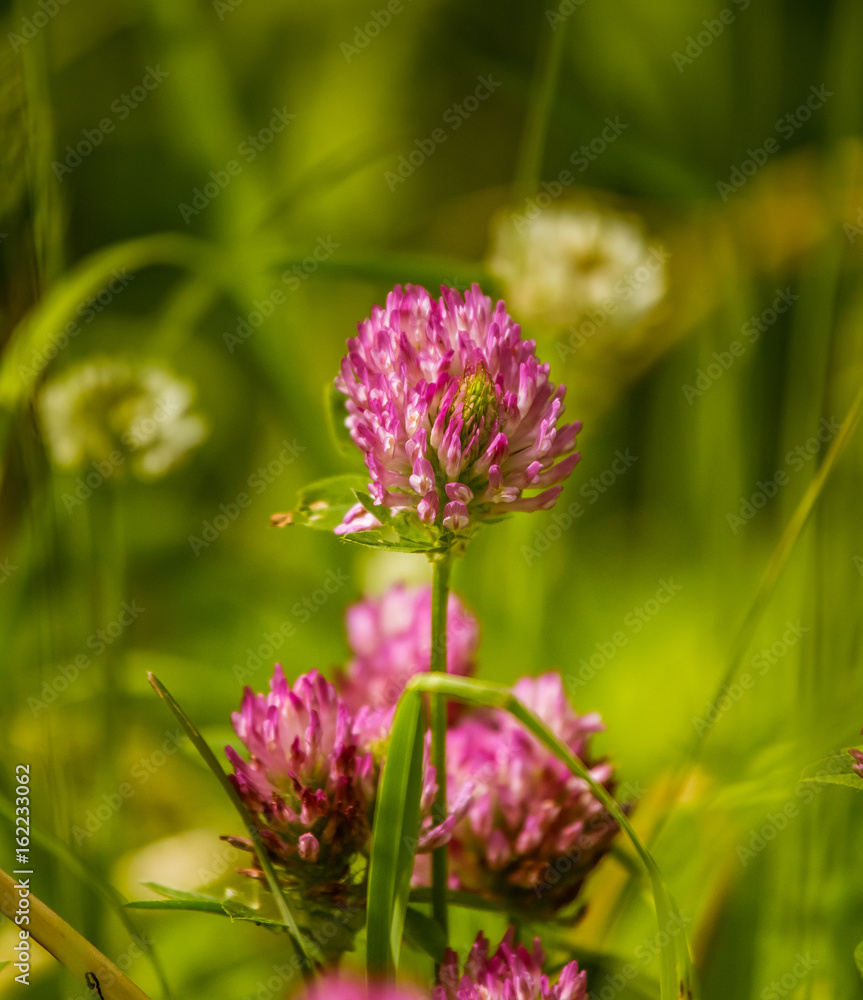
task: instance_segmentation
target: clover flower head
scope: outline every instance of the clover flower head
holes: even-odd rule
[[[193,387],[157,365],[136,365],[122,361],[100,360],[84,363],[46,384],[39,397],[41,423],[51,459],[61,468],[81,469],[89,462],[108,463],[112,470],[120,470],[126,462],[134,475],[143,480],[159,478],[175,466],[207,436],[207,426],[203,418],[189,411],[195,396]]]
[[[464,295],[444,286],[437,301],[421,286],[397,286],[358,328],[358,336],[350,340],[335,385],[347,398],[347,428],[363,454],[371,477],[368,489],[375,505],[395,511],[412,511],[425,526],[465,535],[484,519],[516,511],[530,511],[552,507],[580,456],[574,451],[580,423],[558,426],[566,388],[549,382],[549,366],[536,359],[534,341],[525,340],[501,300],[494,304],[475,283]],[[360,504],[349,510],[337,533],[346,534],[381,526],[374,514]]]
[[[530,213],[501,216],[496,225],[488,269],[503,282],[509,304],[524,318],[558,326],[576,322],[597,309],[611,328],[630,327],[649,314],[666,294],[667,279],[663,252],[649,245],[638,222],[615,213],[588,208],[564,207],[544,210],[534,207]]]
[[[387,712],[389,717],[408,680],[415,674],[429,670],[431,655],[431,614],[432,592],[430,587],[408,587],[398,583],[378,598],[367,598],[349,607],[346,614],[347,637],[353,656],[338,686],[341,699],[356,713],[363,709]],[[474,671],[473,661],[479,637],[478,623],[456,595],[449,595],[447,619],[447,672],[466,676]]]
[[[523,945],[514,946],[514,932],[511,926],[494,955],[489,956],[489,942],[480,931],[465,963],[463,974],[459,979],[458,956],[448,948],[441,968],[441,984],[433,988],[431,1000],[585,1000],[587,994],[586,973],[579,970],[577,962],[572,960],[562,968],[557,985],[551,985],[549,977],[541,972],[545,956],[538,937],[534,939],[533,951],[529,952]]]
[[[470,792],[470,802],[454,825],[450,846],[452,885],[525,912],[552,913],[575,899],[585,878],[608,848],[618,826],[584,780],[575,776],[514,718],[502,712],[483,710],[468,713],[449,731],[447,743],[448,795],[453,800]],[[605,762],[592,763],[589,757],[589,737],[604,728],[597,714],[577,715],[568,702],[559,673],[521,679],[513,689],[518,698],[547,724],[587,766],[594,780],[612,790],[612,767]]]
[[[863,751],[857,748],[850,748],[848,752],[855,762],[851,765],[853,770],[859,777],[863,778]]]
[[[280,664],[276,666],[268,695],[256,694],[246,687],[240,711],[232,715],[235,732],[250,753],[247,763],[229,745],[225,752],[235,771],[230,778],[261,830],[263,842],[289,881],[338,898],[344,892],[354,857],[366,849],[370,834],[369,818],[376,782],[375,765],[371,754],[359,751],[350,713],[331,684],[314,670],[298,678],[291,689]],[[250,869],[246,873],[260,878],[260,869]],[[251,850],[250,842],[231,840]]]

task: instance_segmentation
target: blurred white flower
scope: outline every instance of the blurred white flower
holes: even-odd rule
[[[562,208],[543,211],[535,210],[532,217],[509,214],[499,217],[494,227],[492,251],[488,263],[489,271],[503,283],[507,302],[513,315],[520,320],[533,320],[554,325],[573,324],[593,310],[600,310],[614,328],[632,326],[647,315],[664,297],[668,283],[662,248],[649,245],[639,224],[623,216],[586,208]]]
[[[122,361],[100,359],[80,365],[45,385],[39,397],[39,408],[44,437],[53,462],[64,469],[79,469],[89,462],[109,462],[113,468],[128,460],[133,475],[146,480],[161,477],[178,463],[205,438],[208,432],[206,421],[200,416],[189,412],[195,393],[193,386],[160,367],[149,364],[135,365]]]

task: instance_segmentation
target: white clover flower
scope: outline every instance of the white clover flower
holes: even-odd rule
[[[605,312],[610,326],[617,328],[630,327],[642,319],[663,299],[668,284],[662,249],[649,244],[639,223],[617,214],[585,208],[562,208],[543,211],[535,209],[532,216],[508,214],[498,218],[493,232],[493,247],[488,264],[489,271],[503,283],[508,306],[521,318],[556,325],[574,324],[594,310]]]
[[[77,366],[44,386],[38,401],[43,434],[52,460],[59,467],[72,470],[81,468],[89,462],[109,462],[114,468],[127,460],[133,475],[144,480],[159,478],[175,466],[206,437],[209,428],[202,416],[188,412],[195,397],[194,388],[162,368],[151,364],[135,365],[122,361],[100,359]]]

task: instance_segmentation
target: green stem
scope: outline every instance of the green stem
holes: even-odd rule
[[[451,563],[452,558],[449,551],[433,562],[432,619],[430,672],[447,672],[447,612]],[[431,700],[432,761],[437,775],[438,789],[434,807],[434,823],[443,822],[446,816],[446,758],[447,702],[444,695],[432,695]],[[433,916],[442,929],[445,942],[448,942],[448,920],[447,899],[448,877],[448,847],[444,845],[433,852],[432,865],[432,904]]]

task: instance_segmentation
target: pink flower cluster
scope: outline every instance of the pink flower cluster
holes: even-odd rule
[[[551,985],[549,977],[541,972],[545,956],[537,937],[534,941],[533,951],[529,952],[523,945],[514,945],[514,930],[510,928],[495,953],[489,957],[489,942],[480,931],[464,965],[463,975],[459,976],[459,965],[456,953],[448,949],[440,971],[440,984],[432,989],[431,1000],[584,1000],[587,996],[586,973],[579,970],[577,961],[571,961],[562,968],[557,985]],[[310,1000],[421,1000],[422,995],[416,988],[403,988],[373,983],[367,985],[342,977],[330,976],[312,990]]]
[[[512,716],[500,711],[479,710],[468,713],[447,733],[448,794],[452,800],[470,791],[470,804],[454,825],[450,848],[452,886],[504,904],[514,912],[553,912],[575,899],[587,874],[606,851],[619,828],[584,780],[575,776]],[[590,764],[589,737],[604,728],[597,714],[577,715],[568,702],[559,673],[540,676],[522,678],[513,689],[520,701],[546,723],[590,769],[592,779],[612,790],[612,766],[605,762]]]
[[[240,711],[232,716],[235,732],[250,753],[247,762],[230,746],[225,751],[234,769],[231,779],[250,812],[258,819],[265,844],[289,881],[339,899],[346,893],[352,861],[367,849],[378,774],[398,698],[411,675],[429,669],[431,640],[431,589],[395,586],[379,599],[368,599],[351,606],[346,613],[348,640],[354,655],[335,687],[315,671],[299,677],[290,689],[281,666],[277,664],[268,695],[256,694],[247,686]],[[453,594],[448,605],[448,663],[451,673],[470,673],[479,633],[476,620]],[[446,840],[469,804],[469,787],[453,798],[451,814],[436,827],[429,816],[437,788],[437,776],[427,757],[422,798],[424,821],[419,850],[426,851]],[[251,851],[251,841],[231,838],[239,846]],[[261,878],[261,870],[252,868],[245,873]]]
[[[234,769],[231,780],[252,815],[259,820],[264,843],[276,862],[298,883],[341,897],[354,855],[365,850],[370,834],[370,815],[377,777],[374,756],[361,750],[350,713],[331,684],[315,671],[299,677],[290,689],[281,666],[277,665],[267,696],[245,689],[240,712],[231,716],[236,734],[249,751],[250,761],[244,761],[230,745],[225,752]],[[251,841],[233,840],[239,845],[251,850]],[[261,878],[260,869],[249,869],[246,873]]]
[[[566,388],[549,382],[549,366],[537,361],[534,342],[522,340],[519,325],[509,316],[502,300],[494,304],[475,283],[465,295],[444,286],[437,301],[421,286],[397,286],[387,297],[385,308],[375,307],[370,318],[358,324],[358,336],[351,339],[335,386],[348,397],[346,426],[365,459],[371,478],[369,490],[375,504],[396,510],[413,509],[421,522],[459,533],[475,526],[477,520],[516,511],[532,511],[552,507],[580,456],[574,452],[580,422],[558,427]],[[379,527],[381,523],[359,503],[349,511],[337,532],[343,534]]]
[[[432,990],[432,1000],[584,1000],[587,995],[586,972],[579,971],[577,961],[568,962],[561,971],[558,984],[552,986],[547,975],[542,974],[542,966],[545,956],[537,937],[534,941],[533,953],[529,952],[523,945],[514,946],[514,931],[510,927],[495,954],[489,957],[489,942],[480,932],[465,963],[463,975],[459,978],[457,954],[448,949],[445,960],[441,967],[440,984]]]

